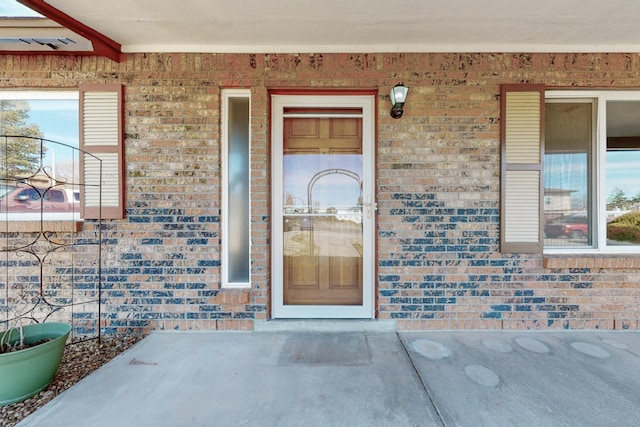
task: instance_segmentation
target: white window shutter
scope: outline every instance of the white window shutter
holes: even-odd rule
[[[543,163],[544,147],[543,143],[544,93],[545,85],[504,85],[501,89],[501,136],[502,158],[501,193],[501,251],[505,253],[541,253],[543,246],[543,210],[542,197],[544,193],[543,182]]]
[[[124,177],[123,88],[120,84],[80,85],[80,148],[86,152],[81,155],[81,172],[84,185],[81,193],[82,199],[82,214],[85,219],[119,219],[124,218]]]

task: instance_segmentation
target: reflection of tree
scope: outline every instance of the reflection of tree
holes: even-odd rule
[[[612,210],[616,209],[627,210],[640,203],[640,192],[633,197],[628,197],[625,192],[621,189],[616,187],[612,193],[608,196],[607,201],[607,209]]]
[[[40,156],[44,154],[46,147],[42,147],[41,153],[40,141],[36,139],[22,138],[8,138],[5,140],[1,141],[0,154],[2,158],[4,173],[10,177],[29,172],[34,173],[33,169],[38,167],[40,160]],[[28,122],[30,106],[27,100],[0,100],[0,135],[15,136],[26,136],[36,138],[42,138],[43,134],[37,124]]]

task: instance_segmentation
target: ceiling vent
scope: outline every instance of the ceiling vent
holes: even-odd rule
[[[50,53],[55,52],[74,52],[89,51],[93,50],[92,42],[87,39],[51,20],[42,18],[2,18],[0,21],[0,51],[13,52],[46,52]]]
[[[57,50],[61,48],[69,47],[77,43],[69,38],[27,38],[23,37],[17,38],[4,38],[0,37],[0,45],[16,45],[15,48],[23,48],[26,46],[18,46],[24,44],[28,46],[39,47],[47,47],[53,50]]]

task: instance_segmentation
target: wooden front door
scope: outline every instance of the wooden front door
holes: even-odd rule
[[[363,109],[338,106],[330,108],[283,106],[277,145],[274,138],[274,155],[278,158],[273,191],[281,194],[274,205],[274,220],[281,224],[274,247],[280,250],[273,255],[278,261],[274,269],[278,281],[274,285],[282,288],[275,306],[281,306],[283,314],[290,312],[290,317],[371,317],[371,306],[364,310],[367,292],[372,291],[371,276],[364,271],[372,265],[371,259],[365,260],[365,253],[370,253],[371,238],[372,210],[370,187],[371,166],[368,162],[371,157],[363,136],[373,134],[363,131]],[[350,316],[349,312],[367,312],[366,316]]]
[[[283,282],[285,304],[327,305],[350,305],[362,303],[362,157],[361,118],[317,117],[313,118],[284,118],[283,160],[284,224]]]

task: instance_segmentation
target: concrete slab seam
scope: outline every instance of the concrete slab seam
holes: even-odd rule
[[[442,414],[436,404],[433,396],[427,385],[423,379],[414,362],[410,354],[404,341],[397,331],[396,335],[401,344],[410,363],[414,372],[417,376],[427,396],[432,407],[436,413],[441,423],[442,427],[447,427],[446,423]]]

